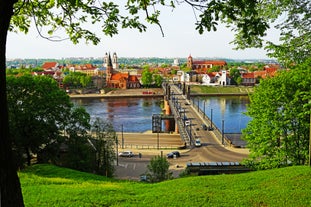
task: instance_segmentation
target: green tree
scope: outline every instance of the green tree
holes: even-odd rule
[[[115,150],[116,138],[116,133],[111,123],[103,120],[97,117],[92,125],[91,131],[94,138],[92,141],[94,148],[96,152],[96,158],[95,171],[99,174],[104,175],[108,177],[112,177],[114,173],[115,169],[114,166],[114,162],[116,158]]]
[[[153,77],[156,87],[161,87],[162,86],[163,78],[160,74],[155,74]]]
[[[233,81],[233,83],[238,85],[240,84],[239,81],[241,81],[241,75],[238,69],[236,68],[231,68],[230,71],[230,76]]]
[[[70,86],[71,87],[79,88],[80,87],[86,87],[92,83],[92,78],[83,73],[79,72],[71,72],[63,78],[63,83]]]
[[[298,67],[294,70],[279,72],[277,76],[273,78],[269,78],[261,82],[259,87],[255,88],[255,92],[250,96],[251,102],[248,108],[247,113],[252,119],[246,128],[243,132],[244,139],[247,141],[247,146],[250,150],[250,155],[246,163],[255,168],[260,169],[264,169],[273,168],[290,164],[297,165],[305,164],[308,162],[309,130],[310,115],[311,85],[310,62],[306,64]]]
[[[7,92],[10,118],[11,136],[13,138],[14,148],[21,155],[26,155],[28,165],[30,165],[32,154],[36,154],[43,150],[43,146],[47,147],[52,144],[59,143],[59,139],[61,138],[60,130],[62,131],[67,118],[70,116],[70,110],[72,105],[69,98],[66,93],[58,88],[56,81],[51,78],[44,76],[36,76],[24,75],[26,76],[16,77],[11,76],[7,78]]]
[[[148,169],[147,176],[147,180],[149,180],[151,182],[160,182],[165,180],[172,179],[172,172],[169,171],[169,163],[165,157],[161,156],[157,156],[153,157],[147,167]]]
[[[63,166],[82,171],[89,172],[93,172],[95,165],[95,151],[89,141],[92,138],[87,134],[90,129],[90,116],[85,110],[85,108],[79,107],[72,108],[70,117],[66,124],[65,129],[65,138],[64,142],[68,147],[68,151],[66,154],[66,158],[63,160],[61,162]]]
[[[145,86],[143,87],[150,87],[150,86],[153,82],[153,76],[149,69],[150,68],[145,68],[144,70],[143,68],[142,76],[141,80],[143,85]]]

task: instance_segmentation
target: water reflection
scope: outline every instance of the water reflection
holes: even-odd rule
[[[86,110],[91,116],[92,119],[98,117],[109,120],[113,125],[117,131],[121,131],[121,125],[123,125],[123,130],[126,132],[143,132],[152,129],[152,114],[161,114],[163,106],[163,98],[150,98],[129,98],[107,99],[101,99],[97,98],[89,99],[73,99],[74,104],[84,106]],[[250,99],[246,96],[228,96],[218,97],[200,97],[194,98],[195,104],[199,104],[200,109],[205,111],[205,114],[210,117],[212,110],[213,116],[213,121],[220,130],[222,126],[222,120],[224,120],[224,125],[225,133],[239,133],[244,128],[245,128],[250,119],[250,118],[243,114],[246,110],[247,105]]]

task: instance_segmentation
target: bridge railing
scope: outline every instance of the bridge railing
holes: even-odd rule
[[[198,112],[197,113],[201,118],[213,132],[219,141],[224,145],[232,146],[231,145],[232,143],[230,139],[219,129],[205,113],[200,108],[194,101],[195,100],[190,100],[191,103],[194,111]]]

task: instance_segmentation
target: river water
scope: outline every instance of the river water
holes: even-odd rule
[[[91,98],[71,99],[75,105],[83,106],[90,115],[93,120],[97,117],[110,121],[113,125],[116,131],[122,131],[122,127],[124,132],[144,132],[152,129],[152,114],[161,114],[163,105],[163,98],[160,97],[154,98],[149,97],[147,98]],[[250,118],[243,114],[246,110],[246,107],[249,102],[249,98],[246,96],[217,96],[213,97],[198,97],[192,98],[195,104],[199,104],[200,109],[205,111],[205,114],[210,117],[212,116],[213,123],[221,130],[224,125],[224,133],[240,133],[246,126],[250,119]]]

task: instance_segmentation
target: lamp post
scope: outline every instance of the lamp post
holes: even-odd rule
[[[199,112],[199,99],[198,97],[197,104],[197,109]]]
[[[159,151],[160,146],[159,148],[159,135],[160,127],[158,125],[157,130],[157,148]]]
[[[204,101],[203,104],[204,102],[203,109],[203,113],[204,111],[203,118],[204,120],[205,118],[205,99]]]
[[[211,129],[213,129],[213,125],[212,127],[213,121],[212,123],[213,117],[213,109],[211,107],[211,121],[210,125]]]
[[[118,167],[118,138],[116,134],[115,135],[116,149],[116,164]]]
[[[222,120],[222,143],[224,146],[224,120]]]
[[[121,124],[121,135],[122,141],[121,139],[122,149],[124,149],[124,142],[123,129],[123,124]]]

